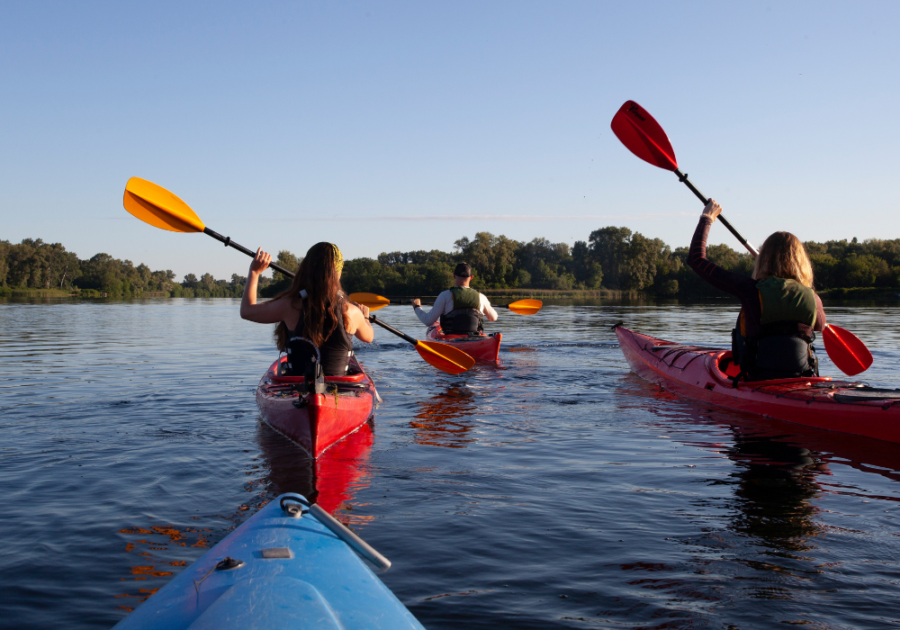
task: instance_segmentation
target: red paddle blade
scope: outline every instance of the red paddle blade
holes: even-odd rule
[[[824,344],[827,353],[836,366],[847,375],[853,376],[867,370],[873,362],[873,357],[871,353],[862,341],[852,333],[840,327],[827,325],[823,333]]]
[[[634,101],[626,101],[612,119],[611,127],[614,133],[625,146],[638,157],[655,166],[674,172],[678,167],[673,148],[664,130],[650,114]]]

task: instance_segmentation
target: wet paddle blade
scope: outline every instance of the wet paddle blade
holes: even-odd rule
[[[388,298],[371,293],[361,292],[352,293],[348,296],[351,302],[355,302],[367,306],[370,311],[378,310],[390,304],[390,300]]]
[[[468,354],[450,345],[437,342],[417,341],[415,347],[421,357],[431,365],[447,373],[456,375],[464,372],[474,366],[475,360]]]
[[[873,362],[873,357],[871,353],[862,341],[852,333],[840,327],[828,325],[823,332],[824,346],[829,357],[840,370],[849,376],[853,376],[867,370]]]
[[[611,124],[612,130],[622,143],[633,153],[638,157],[655,166],[674,172],[678,167],[673,148],[664,130],[650,114],[634,101],[626,101],[614,117]]]
[[[165,189],[149,181],[133,176],[127,183],[122,204],[128,212],[145,222],[155,227],[166,230],[180,232],[203,232],[205,228],[204,223],[190,207],[177,196]]]
[[[537,313],[542,308],[543,304],[542,300],[530,299],[524,299],[509,304],[508,309],[513,312],[522,315],[532,315]]]

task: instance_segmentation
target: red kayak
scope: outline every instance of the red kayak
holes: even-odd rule
[[[461,335],[447,335],[443,333],[440,324],[436,324],[428,328],[426,335],[428,339],[451,344],[470,355],[474,359],[485,362],[498,362],[500,345],[502,338],[502,333],[494,333],[490,335],[481,334]]]
[[[278,364],[287,360],[284,356],[270,367],[259,383],[256,395],[257,403],[263,420],[271,427],[297,444],[316,459],[327,449],[361,427],[373,416],[377,394],[373,382],[353,358],[350,370],[357,373],[339,377],[326,377],[325,381],[328,391],[324,394],[310,394],[301,399],[297,386],[306,380],[301,376],[279,376],[277,372]]]
[[[824,429],[859,435],[892,442],[900,443],[900,390],[872,388],[860,383],[833,380],[828,377],[810,377],[748,382],[742,381],[735,387],[731,379],[739,370],[731,363],[732,351],[697,347],[658,339],[618,326],[616,332],[620,346],[633,372],[671,392],[728,408],[760,414],[764,416]]]

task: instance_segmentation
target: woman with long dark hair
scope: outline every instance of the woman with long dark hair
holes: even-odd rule
[[[686,262],[694,271],[712,285],[739,298],[742,308],[733,333],[733,360],[740,370],[738,377],[753,380],[787,378],[818,375],[818,364],[812,344],[816,331],[823,331],[827,324],[822,302],[813,289],[813,270],[805,247],[797,237],[787,232],[775,232],[766,239],[759,251],[751,277],[728,271],[712,263],[706,256],[706,242],[711,225],[722,211],[721,205],[711,199],[704,210],[694,235]]]
[[[297,348],[314,346],[318,351],[316,357],[323,368],[325,376],[341,376],[347,373],[353,353],[352,336],[369,344],[374,338],[374,331],[368,319],[369,310],[366,306],[348,302],[339,283],[344,259],[335,244],[323,242],[312,246],[301,263],[290,287],[267,302],[257,304],[256,299],[259,275],[270,265],[271,255],[259,249],[251,264],[239,312],[243,319],[266,324],[276,323],[275,338],[278,349],[288,353],[288,374],[304,375],[305,366],[297,356]]]

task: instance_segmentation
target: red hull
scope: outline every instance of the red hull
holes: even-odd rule
[[[306,406],[298,408],[293,405],[300,398],[293,387],[303,381],[303,377],[276,376],[276,361],[262,378],[257,388],[256,399],[263,420],[271,427],[297,444],[316,459],[328,448],[365,424],[373,415],[376,395],[374,384],[364,372],[350,376],[325,378],[326,384],[339,386],[336,393],[310,395]]]
[[[640,376],[674,393],[720,406],[823,429],[859,435],[892,442],[900,443],[900,392],[881,392],[854,383],[840,382],[824,377],[741,382],[736,389],[728,376],[719,369],[720,361],[731,357],[731,351],[686,346],[637,333],[619,326],[616,331],[620,346],[633,371]]]
[[[427,339],[451,344],[468,354],[476,360],[496,363],[499,359],[499,350],[502,338],[502,333],[495,333],[491,335],[483,335],[474,338],[467,335],[443,335],[440,325],[436,324],[427,330]]]

